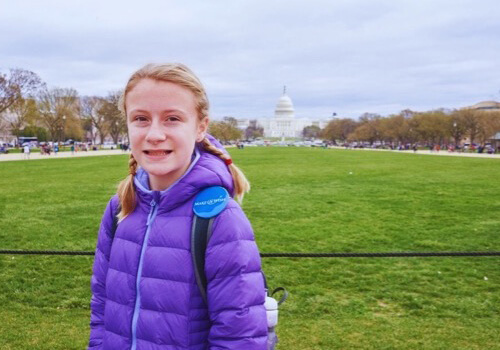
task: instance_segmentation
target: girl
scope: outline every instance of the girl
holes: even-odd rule
[[[267,327],[264,284],[259,253],[250,224],[237,202],[231,197],[225,209],[214,219],[205,257],[205,272],[207,280],[207,306],[203,301],[195,276],[191,255],[190,233],[193,219],[193,200],[200,191],[211,186],[222,186],[239,202],[250,187],[247,180],[218,142],[207,133],[208,121],[208,100],[201,82],[186,66],[179,64],[153,65],[149,64],[135,72],[129,79],[120,101],[120,106],[126,118],[132,153],[129,162],[129,174],[119,185],[117,193],[107,205],[99,231],[91,284],[92,293],[89,349],[149,350],[200,349],[266,349]],[[113,219],[117,213],[118,225]]]

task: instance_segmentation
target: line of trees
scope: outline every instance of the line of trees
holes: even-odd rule
[[[126,122],[117,106],[121,91],[110,91],[106,97],[94,96],[80,96],[76,90],[71,88],[49,88],[36,73],[25,69],[15,68],[6,73],[0,73],[0,131],[4,132],[8,130],[15,136],[37,136],[39,141],[65,141],[66,138],[80,141],[103,142],[109,134],[114,143],[118,143],[120,137],[126,133]]]
[[[321,138],[335,142],[368,142],[372,145],[375,141],[395,144],[411,144],[415,143],[432,144],[452,144],[457,145],[466,137],[470,143],[478,143],[483,144],[496,133],[500,131],[500,111],[485,111],[469,109],[461,109],[451,111],[438,110],[423,112],[416,112],[409,110],[404,110],[397,114],[385,117],[375,114],[365,113],[357,121],[349,118],[332,120],[320,133]]]
[[[16,68],[0,74],[0,131],[10,130],[14,136],[37,136],[40,141],[63,141],[69,138],[80,141],[103,142],[109,134],[116,144],[126,132],[126,122],[117,106],[120,91],[110,91],[106,97],[92,96],[80,96],[76,90],[71,88],[48,88],[37,74],[28,70]],[[493,135],[500,130],[500,112],[463,109],[450,111],[440,110],[421,112],[404,110],[397,114],[384,117],[377,114],[365,113],[357,120],[346,118],[333,120],[323,129],[312,125],[303,129],[304,138],[320,138],[336,142],[381,142],[397,144],[419,143],[432,144],[458,143],[466,137],[472,143],[477,142],[483,144]],[[209,130],[215,137],[225,142],[244,138],[250,139],[264,136],[264,130],[258,125],[257,120],[252,120],[246,130],[239,130],[236,118],[226,117],[221,121],[212,121]]]
[[[241,130],[238,126],[237,120],[233,117],[224,117],[222,121],[211,121],[209,125],[209,133],[222,142],[226,142],[235,140],[248,139],[253,139],[263,137],[264,133],[263,127],[259,125],[256,119],[249,121],[249,125],[245,130]]]

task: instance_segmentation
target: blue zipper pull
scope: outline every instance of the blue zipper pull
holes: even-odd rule
[[[151,209],[148,216],[147,223],[148,227],[151,223],[151,220],[155,211],[156,202],[154,199],[150,202],[151,208]]]

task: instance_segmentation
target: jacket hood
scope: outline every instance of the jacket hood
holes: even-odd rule
[[[223,186],[232,196],[234,188],[232,177],[227,166],[222,159],[206,151],[201,145],[197,144],[194,151],[191,163],[188,169],[179,179],[166,189],[161,191],[154,191],[150,189],[149,182],[149,175],[143,168],[139,167],[134,179],[138,205],[148,204],[148,207],[153,199],[159,204],[160,208],[167,211],[171,210],[190,199],[204,188],[214,186]],[[206,136],[214,146],[226,153],[228,153],[221,144],[212,136],[208,134]]]

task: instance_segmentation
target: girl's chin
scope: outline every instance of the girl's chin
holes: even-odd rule
[[[170,175],[175,171],[170,170],[166,170],[165,167],[159,169],[155,167],[146,167],[145,169],[147,173],[151,176],[160,177],[165,177]]]

